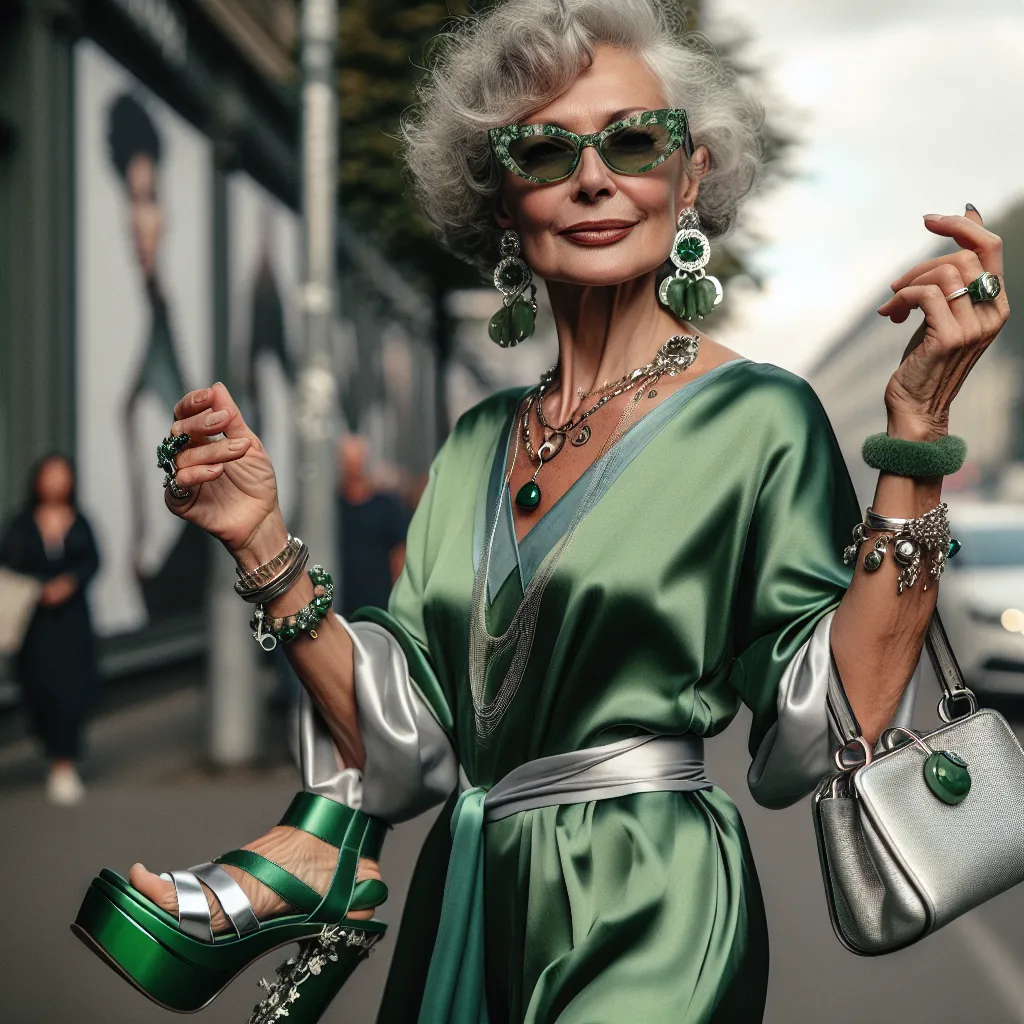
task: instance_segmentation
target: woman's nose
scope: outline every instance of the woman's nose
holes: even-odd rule
[[[581,151],[580,162],[573,177],[576,188],[574,198],[585,198],[593,201],[600,196],[613,196],[617,190],[613,174],[601,158],[594,146],[587,146]]]

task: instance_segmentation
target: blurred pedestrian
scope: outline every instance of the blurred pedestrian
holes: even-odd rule
[[[339,546],[343,571],[339,612],[350,617],[357,608],[368,606],[386,609],[390,593],[404,566],[406,536],[411,515],[398,494],[380,489],[368,470],[369,452],[366,438],[354,434],[343,437],[338,443],[340,525]]]
[[[98,552],[90,525],[77,506],[74,467],[67,457],[55,453],[42,457],[31,473],[27,505],[9,523],[0,540],[0,564],[45,581],[40,600],[14,664],[34,732],[42,743],[50,764],[46,796],[57,805],[74,805],[84,797],[84,787],[75,765],[81,755],[84,724],[98,697],[95,644],[85,590],[99,567]]]

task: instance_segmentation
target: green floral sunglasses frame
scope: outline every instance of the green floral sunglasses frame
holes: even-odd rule
[[[578,166],[583,149],[592,145],[609,168],[616,173],[639,174],[655,169],[681,146],[688,157],[693,154],[693,143],[689,132],[687,115],[684,109],[659,109],[640,113],[612,124],[597,133],[579,135],[555,125],[547,124],[521,125],[515,124],[489,129],[489,137],[492,151],[500,166],[525,179],[537,183],[546,184],[564,180],[572,175]],[[633,171],[622,171],[612,165],[603,154],[602,145],[606,140],[624,129],[656,123],[666,129],[670,136],[669,146],[656,160]],[[570,168],[565,174],[552,178],[540,178],[525,173],[516,163],[509,152],[509,146],[517,140],[537,135],[555,136],[567,140],[576,147],[576,155]]]

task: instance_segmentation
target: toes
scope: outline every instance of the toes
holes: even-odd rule
[[[177,914],[177,899],[173,883],[163,880],[157,875],[149,871],[140,863],[136,863],[131,869],[129,875],[129,882],[134,888],[153,902],[162,909],[173,914]]]

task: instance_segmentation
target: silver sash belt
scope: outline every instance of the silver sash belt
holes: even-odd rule
[[[490,791],[472,785],[460,769],[461,794],[451,816],[452,845],[439,924],[417,1024],[447,1024],[454,1020],[485,1024],[488,1020],[484,987],[484,825],[538,807],[603,800],[642,792],[707,790],[713,787],[704,777],[703,740],[694,736],[647,735],[583,750],[534,759],[508,773]]]
[[[597,747],[539,758],[513,769],[487,792],[484,802],[484,822],[497,821],[523,811],[545,806],[578,803],[608,799],[644,792],[672,791],[687,792],[710,789],[713,785],[704,777],[703,739],[695,736],[648,735],[628,739]],[[460,767],[460,788],[465,791],[471,785]]]

